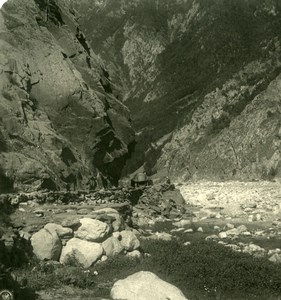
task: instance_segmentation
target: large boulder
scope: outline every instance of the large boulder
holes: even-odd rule
[[[69,240],[66,245],[67,246],[63,247],[60,259],[60,263],[65,264],[70,264],[77,265],[81,266],[85,268],[89,268],[92,265],[102,256],[103,252],[103,248],[101,244],[85,241],[76,238],[72,238],[74,239]]]
[[[127,300],[146,300],[150,299],[157,300],[165,300],[169,299],[176,300],[187,300],[187,299],[180,290],[176,287],[162,280],[154,274],[150,272],[142,271],[129,276],[125,279],[116,281],[111,291],[111,298],[114,300],[120,300],[118,299]]]
[[[140,243],[138,239],[135,234],[131,231],[121,231],[120,234],[120,242],[124,249],[128,251],[132,251],[137,249],[140,247]]]
[[[109,238],[102,243],[102,246],[105,252],[106,256],[111,257],[119,254],[124,250],[124,246],[120,243],[119,239],[113,236]]]
[[[61,251],[62,247],[61,242],[56,232],[52,231],[49,231],[45,229],[41,229],[40,231],[34,234],[31,238],[31,242],[33,249],[34,254],[36,255],[38,259],[43,260],[52,260],[57,261],[59,258]]]
[[[75,233],[75,237],[79,238],[86,241],[97,242],[104,240],[109,233],[110,229],[109,225],[105,223],[98,220],[87,218],[85,218],[80,220],[81,225],[82,224],[79,228]]]

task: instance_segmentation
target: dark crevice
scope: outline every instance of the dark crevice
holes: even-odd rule
[[[38,5],[40,10],[44,13],[44,20],[40,19],[36,22],[41,26],[45,23],[49,22],[50,21],[54,23],[55,25],[60,26],[64,25],[65,24],[62,18],[62,14],[61,10],[58,5],[57,5],[55,0],[35,0],[36,4]]]
[[[79,27],[77,27],[76,37],[79,42],[85,50],[89,56],[91,56],[90,49],[89,45],[88,44],[84,34],[80,31]]]
[[[45,189],[55,191],[59,190],[58,189],[58,188],[54,181],[50,178],[47,178],[43,179],[43,181],[41,185],[41,189]]]
[[[69,166],[74,163],[78,161],[77,160],[72,151],[67,147],[66,147],[62,149],[61,155],[60,155],[63,162],[68,166]]]

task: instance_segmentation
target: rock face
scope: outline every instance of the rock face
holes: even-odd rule
[[[97,243],[95,243],[84,241],[76,238],[72,238],[74,239],[69,240],[65,247],[63,247],[60,259],[61,264],[65,264],[80,265],[85,268],[88,268],[93,264],[101,257],[103,253],[103,249],[101,245]]]
[[[31,236],[31,246],[32,244],[34,254],[36,255],[38,259],[43,260],[54,260],[54,261],[58,260],[61,252],[62,246],[59,238],[56,232],[45,230],[47,229],[43,229]]]
[[[123,280],[120,280],[115,283],[111,291],[111,298],[114,300],[122,299],[125,300],[145,300],[149,299],[160,300],[170,299],[177,300],[187,300],[187,299],[178,288],[162,280],[154,274],[150,272],[145,272],[141,271],[130,276]]]
[[[111,2],[107,0],[99,1],[86,0],[73,3],[81,14],[81,25],[85,31],[94,50],[107,61],[111,74],[110,80],[116,82],[114,93],[119,94],[131,111],[133,120],[137,133],[137,143],[134,154],[128,164],[127,170],[136,169],[146,162],[145,167],[147,171],[168,173],[171,177],[180,180],[203,178],[208,179],[248,179],[280,177],[280,134],[280,96],[281,36],[278,30],[281,17],[281,8],[278,1],[216,1],[192,0],[156,1],[128,0]]]
[[[68,1],[9,0],[0,10],[0,87],[1,91],[0,102],[0,192],[45,189],[90,189],[117,182],[130,145],[134,140],[134,132],[131,127],[128,109],[112,94],[111,85],[107,78],[108,74],[100,58],[95,55],[77,22],[78,14],[68,6]]]
[[[81,225],[75,234],[75,237],[82,239],[82,240],[94,242],[101,241],[107,236],[110,230],[110,227],[105,223],[98,220],[96,220],[88,218],[85,218],[80,220]]]

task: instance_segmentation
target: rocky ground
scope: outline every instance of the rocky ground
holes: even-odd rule
[[[144,259],[150,255],[143,250],[142,245],[147,242],[164,241],[178,242],[184,246],[187,252],[191,246],[201,240],[221,245],[237,253],[246,253],[254,257],[266,259],[269,264],[273,263],[277,265],[281,262],[281,226],[280,183],[276,182],[196,182],[176,185],[165,183],[134,189],[124,187],[110,190],[103,190],[89,194],[81,192],[73,193],[66,198],[67,193],[38,193],[2,196],[2,203],[12,203],[14,208],[10,216],[10,225],[1,235],[1,243],[11,249],[18,239],[30,241],[37,259],[56,261],[66,265],[72,265],[73,259],[88,272],[94,272],[89,268],[94,262],[94,266],[121,255],[128,258]],[[70,299],[106,299],[100,297],[90,288],[80,288],[74,285],[64,284],[59,287],[37,290],[37,297],[44,300],[53,299],[64,299],[65,295]],[[110,290],[116,280],[120,279],[117,273],[113,282],[99,282],[99,289]],[[21,283],[24,277],[34,282],[34,277],[16,269],[15,273]],[[96,278],[105,276],[97,272]],[[86,252],[96,253],[91,256]],[[69,202],[61,200],[69,198]],[[34,270],[40,271],[37,266]],[[56,272],[60,272],[60,266]]]

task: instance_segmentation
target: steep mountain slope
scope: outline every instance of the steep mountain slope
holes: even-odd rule
[[[99,185],[117,182],[130,147],[134,141],[134,132],[131,126],[128,109],[114,97],[102,60],[93,52],[79,26],[75,12],[68,7],[67,1],[46,0],[9,0],[0,11],[0,188],[0,192],[16,190],[34,190],[43,188],[54,189],[76,188],[85,189],[94,188]]]
[[[121,98],[131,110],[133,122],[138,134],[135,152],[128,164],[127,172],[135,169],[145,162],[149,172],[164,171],[173,177],[188,178],[254,178],[280,176],[280,132],[280,98],[278,94],[280,67],[280,42],[281,4],[275,0],[240,0],[236,1],[222,0],[162,0],[149,1],[133,0],[102,0],[96,1],[84,0],[71,3],[81,13],[79,21],[93,48],[107,63],[106,67],[110,74],[109,81],[114,82],[113,93]]]

